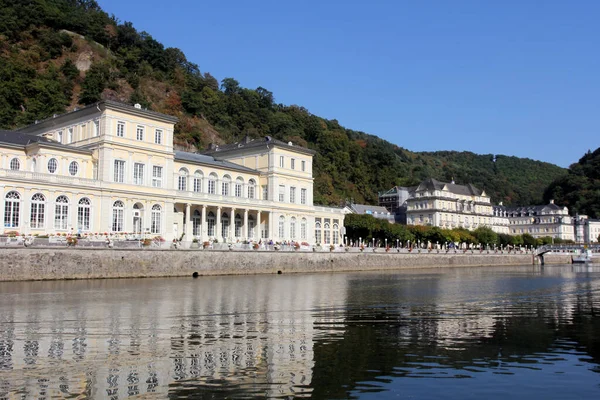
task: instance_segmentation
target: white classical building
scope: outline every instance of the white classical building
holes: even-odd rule
[[[535,238],[550,237],[558,238],[564,240],[575,240],[575,231],[573,218],[569,216],[568,208],[556,205],[552,199],[549,204],[533,206],[513,207],[505,207],[501,205],[495,207],[498,213],[508,216],[509,228],[509,234],[514,235],[529,234]]]
[[[581,244],[597,243],[600,242],[600,220],[596,219],[591,219],[586,215],[577,215],[573,217],[575,230],[575,242]]]
[[[438,227],[446,229],[460,228],[473,229],[482,226],[490,227],[495,231],[501,230],[502,225],[493,225],[494,217],[490,197],[483,191],[471,184],[463,185],[443,182],[430,178],[420,183],[411,195],[406,201],[407,207],[407,225],[425,225]]]
[[[4,231],[29,234],[84,233],[123,233],[161,236],[167,240],[181,237],[185,241],[214,239],[231,242],[246,240],[300,241],[309,243],[340,244],[344,217],[344,209],[313,206],[313,151],[290,143],[285,143],[269,137],[254,140],[247,138],[237,143],[224,146],[214,146],[204,154],[175,151],[173,145],[175,117],[112,101],[102,101],[69,113],[55,116],[15,131],[0,131],[0,193]]]

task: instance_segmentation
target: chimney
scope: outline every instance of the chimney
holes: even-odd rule
[[[554,204],[554,199],[551,199],[549,202],[549,204]]]

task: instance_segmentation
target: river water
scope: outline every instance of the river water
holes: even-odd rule
[[[225,398],[268,398],[311,397],[315,398],[488,399],[600,399],[600,267],[569,266],[432,269],[419,271],[220,277],[0,283],[0,398]]]

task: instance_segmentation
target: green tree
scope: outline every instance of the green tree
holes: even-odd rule
[[[110,67],[104,63],[93,63],[86,75],[82,83],[82,90],[79,99],[79,103],[86,105],[94,103],[100,100],[102,93],[108,86],[111,80]]]
[[[498,237],[497,233],[492,230],[491,228],[487,227],[479,227],[473,231],[473,235],[478,243],[484,245],[488,244],[491,245],[498,244]]]

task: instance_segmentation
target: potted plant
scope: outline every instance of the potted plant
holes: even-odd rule
[[[203,244],[203,249],[206,249],[210,247],[210,241],[204,241]]]
[[[142,245],[145,247],[147,247],[151,245],[151,239],[147,238],[145,238],[144,240],[143,238]]]
[[[197,238],[193,238],[192,242],[190,246],[190,248],[199,248],[199,242]]]
[[[299,242],[295,242],[293,246],[296,252],[297,251],[300,249],[300,244]]]
[[[259,243],[254,243],[252,247],[254,250],[259,250],[260,246]]]
[[[330,246],[330,252],[333,252],[335,248],[335,247],[332,243]]]
[[[76,246],[78,242],[78,239],[76,237],[72,236],[68,236],[66,240],[67,246]]]

